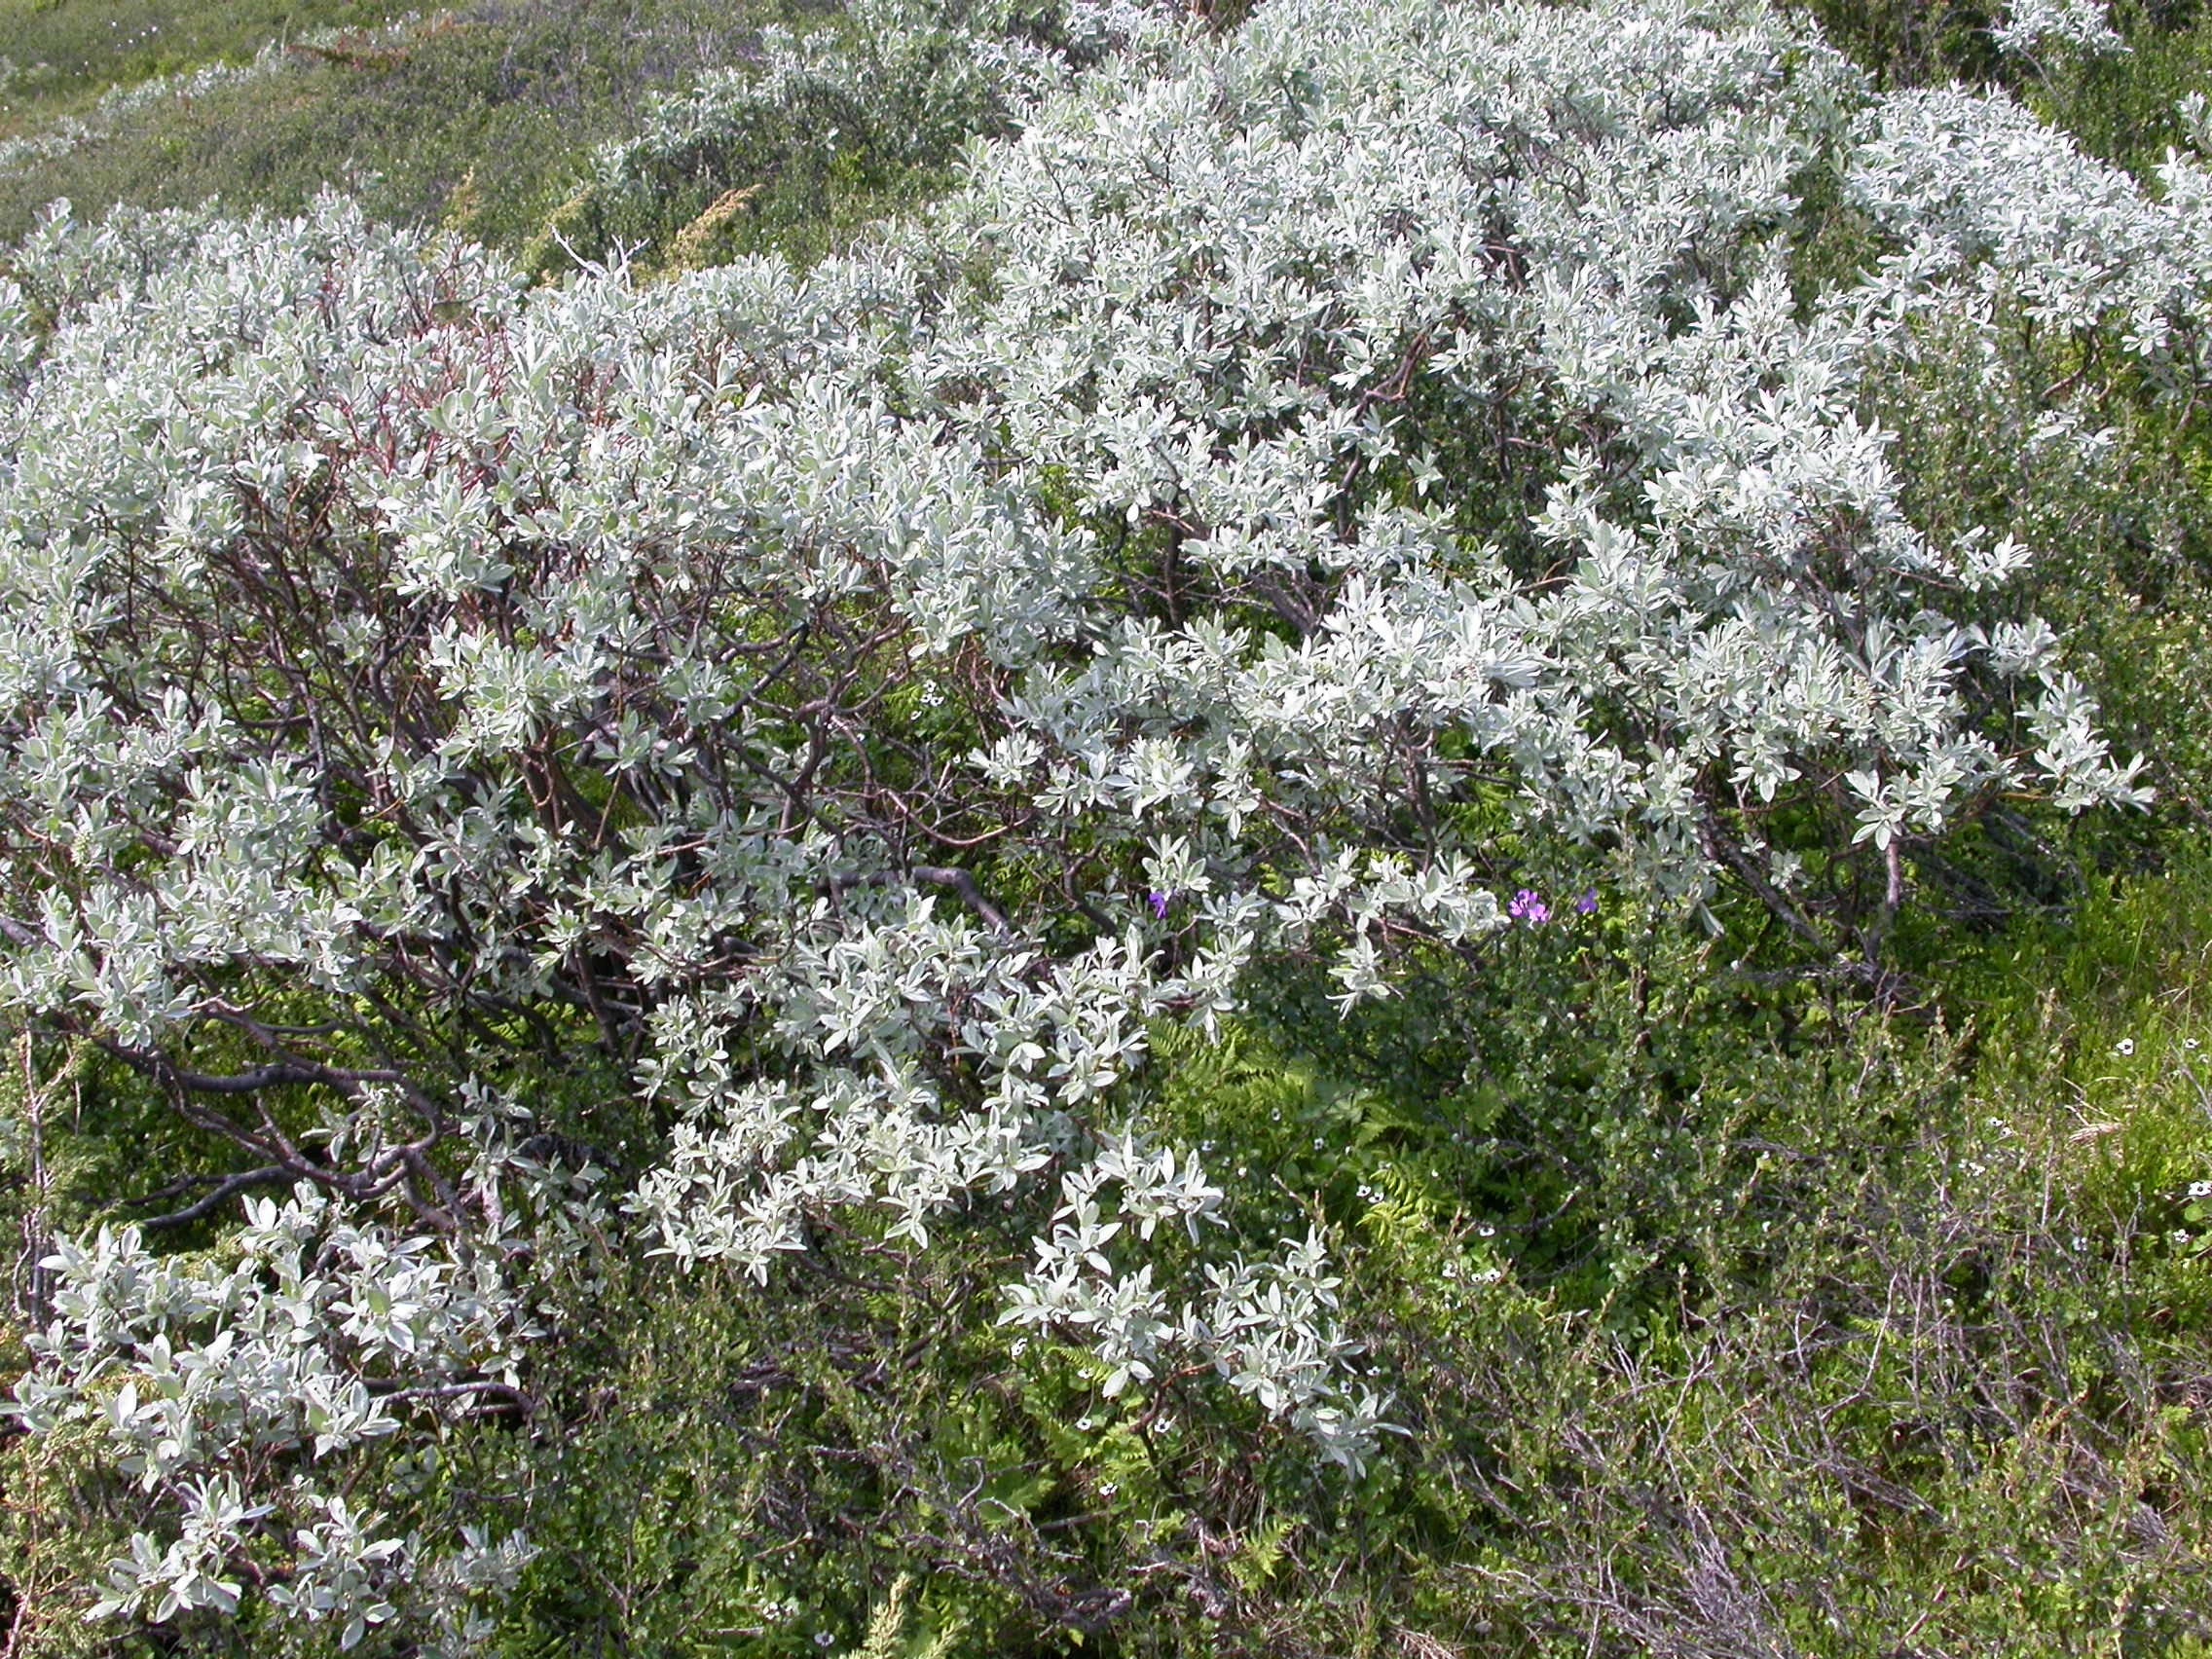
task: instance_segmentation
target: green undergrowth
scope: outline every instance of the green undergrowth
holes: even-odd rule
[[[1313,1012],[1326,987],[1284,978],[1216,1039],[1162,1027],[1132,1110],[1247,1194],[1196,1244],[1217,1260],[1317,1228],[1343,1266],[1342,1303],[1402,1434],[1358,1481],[1328,1470],[1207,1370],[1173,1373],[1109,1397],[1087,1347],[1039,1338],[1012,1351],[992,1321],[1054,1198],[1048,1190],[986,1202],[918,1251],[859,1217],[824,1232],[769,1283],[611,1249],[591,1259],[603,1319],[556,1333],[529,1378],[533,1418],[482,1419],[386,1470],[387,1493],[451,1488],[541,1546],[493,1647],[502,1654],[977,1655],[2201,1654],[2212,1650],[2212,859],[2177,835],[2158,869],[2079,873],[2070,899],[1952,943],[1934,993],[1885,1015],[1838,981],[1767,975],[1719,939],[1619,894],[1510,935],[1475,975],[1442,965],[1346,1020]],[[47,1066],[44,1159],[54,1215],[74,1229],[144,1216],[139,1170],[190,1162],[159,1110],[92,1056]],[[13,1584],[65,1583],[121,1544],[131,1496],[67,1443],[9,1444],[0,1558]],[[549,1134],[583,1122],[609,1080],[547,1075],[532,1087]],[[175,1632],[177,1653],[257,1652],[255,1630],[210,1621]],[[80,1622],[56,1618],[34,1652],[108,1652]],[[618,1169],[638,1149],[611,1141],[594,1153]]]
[[[2195,1654],[2211,1651],[2212,1212],[2190,1187],[2212,1179],[2212,1012],[2200,988],[2212,937],[2212,859],[2152,874],[2088,877],[2075,906],[2006,927],[1953,972],[1954,1012],[1875,1013],[1802,979],[1782,985],[1730,970],[1729,947],[1608,894],[1597,916],[1523,932],[1472,980],[1446,973],[1346,1021],[1313,1019],[1293,983],[1215,1041],[1161,1030],[1140,1115],[1250,1193],[1202,1242],[1217,1256],[1316,1227],[1346,1265],[1342,1301],[1404,1431],[1361,1480],[1322,1471],[1208,1373],[1173,1374],[1109,1398],[1087,1349],[1038,1339],[1010,1357],[988,1324],[1051,1199],[1029,1195],[916,1252],[851,1230],[822,1238],[762,1292],[741,1277],[620,1265],[627,1317],[571,1337],[544,1384],[562,1432],[536,1438],[512,1502],[546,1549],[507,1616],[502,1652],[850,1653],[1022,1654]]]

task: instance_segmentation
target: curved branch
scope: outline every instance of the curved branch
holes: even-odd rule
[[[972,875],[967,871],[956,867],[917,865],[910,868],[915,879],[934,885],[950,888],[1002,938],[1012,937],[1013,931],[1003,913],[983,895]]]
[[[309,1170],[279,1164],[273,1164],[215,1180],[212,1190],[196,1201],[179,1210],[149,1219],[140,1225],[147,1231],[162,1231],[185,1226],[206,1217],[240,1193],[261,1186],[278,1185],[308,1176]],[[169,1187],[128,1202],[145,1205],[174,1195],[176,1184]]]

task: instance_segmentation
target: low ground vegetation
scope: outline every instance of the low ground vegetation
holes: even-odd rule
[[[185,206],[209,199],[295,213],[326,187],[353,191],[384,218],[438,224],[474,239],[514,246],[530,240],[581,184],[595,146],[631,135],[656,96],[682,92],[703,71],[758,56],[763,26],[836,29],[835,16],[803,5],[740,7],[684,1],[536,0],[404,12],[328,2],[272,9],[149,6],[142,20],[80,4],[27,8],[18,1],[0,19],[23,11],[6,74],[12,132],[0,129],[0,236],[19,237],[50,199],[65,196],[90,216],[116,203]],[[98,27],[116,21],[129,49],[102,52]]]

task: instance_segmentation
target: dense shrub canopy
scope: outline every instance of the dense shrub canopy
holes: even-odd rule
[[[2024,588],[2038,552],[1985,526],[1917,523],[1869,387],[2004,377],[2019,320],[2123,352],[2155,397],[2197,395],[2207,174],[2176,158],[2155,198],[1995,94],[1873,94],[1838,55],[1760,6],[1444,7],[1431,0],[1280,0],[1226,37],[1136,13],[1099,24],[1121,49],[1077,77],[1000,51],[1020,135],[972,149],[963,187],[929,216],[803,273],[764,259],[645,283],[615,264],[536,289],[480,249],[375,227],[335,199],[298,221],[55,212],[0,280],[0,992],[11,1014],[123,1066],[240,1157],[182,1219],[245,1211],[247,1228],[208,1256],[158,1256],[134,1227],[59,1244],[24,1420],[88,1431],[148,1494],[148,1523],[104,1605],[159,1619],[253,1596],[351,1639],[394,1620],[459,1651],[531,1546],[471,1520],[381,1530],[343,1471],[459,1414],[525,1410],[541,1333],[589,1315],[590,1253],[625,1241],[777,1287],[786,1259],[831,1236],[927,1250],[1040,1186],[1058,1193],[1024,1274],[961,1314],[1087,1346],[1108,1398],[1201,1365],[1354,1477],[1380,1455],[1388,1379],[1355,1378],[1325,1238],[1233,1250],[1234,1178],[1148,1128],[1139,1083],[1161,1031],[1215,1032],[1255,982],[1314,963],[1342,1011],[1392,995],[1410,963],[1482,963],[1503,939],[1621,895],[1749,896],[1825,968],[1878,985],[1911,850],[2009,794],[2079,808],[2145,799]],[[2060,464],[2093,465],[2107,434],[2061,399],[2031,439]],[[1839,275],[1813,276],[1814,195],[1861,240]]]

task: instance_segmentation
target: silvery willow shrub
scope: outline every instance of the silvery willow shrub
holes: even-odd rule
[[[2126,52],[2125,43],[2113,28],[2103,0],[2019,0],[1991,33],[2002,52],[2026,57],[2054,50],[2098,54]]]
[[[1546,925],[1514,893],[1643,890],[1694,908],[1725,885],[1778,915],[1816,962],[1874,978],[1912,853],[2000,794],[2041,793],[2068,810],[2144,798],[2029,598],[2036,552],[1991,528],[1936,537],[1917,526],[1863,388],[1937,340],[2000,346],[2011,319],[2109,341],[2182,398],[2195,394],[2206,174],[2177,160],[2152,197],[1994,96],[1874,96],[1836,55],[1757,6],[1443,7],[1428,0],[1283,0],[1226,40],[1154,20],[969,160],[965,187],[929,218],[803,274],[762,259],[648,285],[614,264],[538,290],[480,250],[375,227],[338,200],[296,221],[55,212],[10,258],[0,292],[0,994],[13,1019],[134,1074],[234,1160],[179,1224],[245,1200],[245,1228],[204,1255],[157,1256],[135,1230],[56,1242],[21,1420],[92,1432],[145,1495],[143,1527],[97,1610],[150,1617],[241,1605],[351,1641],[399,1624],[459,1651],[531,1546],[473,1521],[394,1529],[346,1482],[350,1461],[494,1409],[526,1415],[537,1333],[588,1313],[590,1249],[634,1245],[779,1287],[779,1262],[830,1238],[920,1252],[1005,1194],[1057,1191],[1029,1271],[975,1317],[1086,1351],[1106,1396],[1198,1368],[1355,1477],[1377,1454],[1390,1402],[1355,1374],[1325,1237],[1234,1248],[1237,1197],[1193,1149],[1148,1135],[1135,1084],[1158,1030],[1214,1031],[1257,975],[1317,963],[1340,1010],[1388,997],[1409,961],[1480,963],[1506,931]],[[1827,292],[1792,291],[1799,193],[1823,171],[1877,230],[1879,260]],[[641,1168],[591,1143],[594,1118],[535,1129],[553,1077],[580,1078],[656,1125]],[[2045,439],[2094,456],[2099,432],[2061,401]]]
[[[959,146],[971,130],[1005,115],[1005,76],[993,72],[1009,54],[977,48],[1017,26],[1008,8],[931,5],[915,0],[865,0],[842,17],[843,27],[798,33],[781,25],[764,29],[757,62],[734,64],[704,77],[684,94],[658,100],[635,134],[602,148],[595,160],[596,183],[616,196],[655,197],[678,181],[719,172],[724,158],[793,144],[815,146],[828,153],[868,144],[910,166],[934,165]]]
[[[682,93],[655,99],[635,131],[596,149],[584,187],[553,216],[543,240],[525,254],[525,263],[551,269],[556,247],[571,262],[648,249],[678,267],[719,262],[734,247],[781,246],[761,234],[819,234],[823,217],[837,221],[845,193],[878,201],[942,181],[972,135],[1007,133],[1039,101],[1064,87],[1072,75],[1143,37],[1172,32],[1171,9],[1135,0],[1082,0],[1034,6],[1003,0],[857,0],[804,32],[776,24],[763,29],[757,54],[702,76]]]

